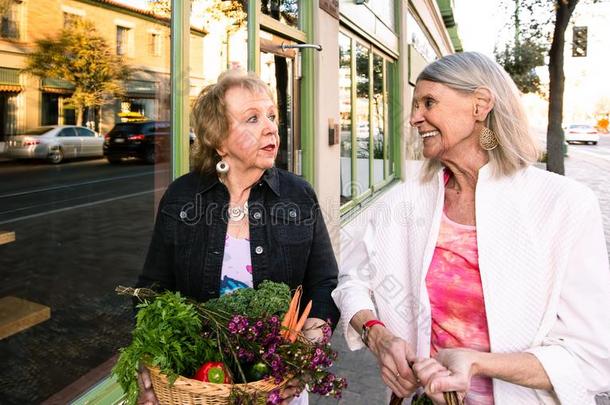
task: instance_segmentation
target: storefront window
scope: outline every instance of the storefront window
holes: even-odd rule
[[[369,178],[370,135],[369,126],[370,121],[369,108],[369,86],[370,82],[369,71],[369,49],[358,43],[355,45],[356,53],[356,90],[357,94],[356,109],[356,143],[357,175],[357,186],[360,192],[369,188],[370,183]]]
[[[342,31],[339,35],[340,58],[339,63],[339,82],[341,131],[341,205],[346,206],[352,201],[365,197],[394,175],[394,163],[392,159],[392,110],[390,106],[395,94],[391,89],[394,83],[392,77],[395,62],[371,45],[367,45]],[[352,103],[352,88],[356,90],[355,103]],[[356,149],[352,153],[352,139],[356,139],[353,145]],[[356,57],[352,65],[352,55]],[[352,116],[355,124],[352,129]]]
[[[384,177],[384,161],[385,129],[385,115],[386,108],[384,90],[384,59],[380,56],[374,53],[373,58],[373,96],[372,100],[373,110],[372,118],[373,138],[373,185],[383,181]]]
[[[133,3],[78,2],[79,18],[68,17],[60,2],[29,1],[17,5],[27,5],[28,11],[3,18],[0,43],[14,30],[17,15],[24,19],[20,25],[29,29],[21,50],[0,46],[0,234],[0,313],[14,314],[14,323],[0,330],[0,355],[4,366],[0,371],[0,402],[9,404],[66,403],[108,374],[118,348],[129,344],[133,322],[132,301],[113,292],[117,285],[134,285],[141,270],[152,232],[156,203],[170,181],[171,141],[169,130],[169,24],[166,18],[152,19],[148,10],[135,10]],[[152,56],[148,42],[151,31],[159,34],[161,56]],[[42,61],[61,60],[62,69],[46,69]],[[53,47],[41,47],[35,39],[48,37],[57,43]],[[91,82],[76,79],[78,70],[86,69]],[[194,29],[192,35],[201,40],[205,32]],[[133,59],[116,56],[128,52],[133,52]],[[96,43],[95,47],[82,47],[83,43]],[[75,59],[62,59],[66,54],[75,55]],[[97,62],[88,65],[80,57]],[[28,65],[34,73],[23,72]]]
[[[191,37],[191,63],[200,74],[193,75],[199,79],[203,79],[205,83],[215,82],[219,74],[229,69],[247,69],[247,8],[245,0],[193,0],[191,23],[205,28],[207,33],[203,38],[203,48],[205,52],[196,49],[193,39]],[[195,86],[190,87],[196,91],[191,91],[191,98],[195,96],[202,87],[197,79]],[[211,59],[208,55],[218,55]],[[204,59],[204,54],[208,56]]]
[[[299,27],[299,0],[261,0],[261,12],[266,15],[268,15],[274,19],[293,27]]]
[[[397,123],[400,119],[400,110],[392,105],[398,98],[398,84],[396,78],[396,63],[390,60],[386,60],[386,77],[384,78],[386,83],[386,103],[385,103],[387,110],[387,134],[390,134]],[[394,149],[392,140],[390,137],[386,137],[386,157],[387,161],[386,172],[386,176],[390,177],[395,174],[395,166]]]
[[[352,127],[352,71],[351,64],[352,60],[351,53],[351,38],[341,33],[339,35],[339,104],[340,122],[341,164],[340,162],[341,189],[340,193],[341,199],[341,204],[348,202],[352,197]]]
[[[290,57],[265,52],[261,52],[261,70],[260,77],[267,84],[274,94],[278,109],[278,115],[277,120],[280,139],[280,145],[276,161],[276,166],[285,170],[295,171],[295,157],[300,149],[300,139],[295,136],[296,128],[293,116],[294,112],[293,104],[294,98],[294,60]]]

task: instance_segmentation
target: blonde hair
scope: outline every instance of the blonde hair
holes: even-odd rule
[[[237,87],[248,90],[253,93],[263,92],[267,94],[271,100],[275,102],[273,95],[266,83],[253,73],[246,73],[240,70],[231,70],[220,75],[216,83],[206,86],[199,94],[192,109],[192,115],[194,123],[194,130],[197,137],[197,146],[193,152],[194,170],[203,173],[214,173],[216,165],[221,159],[216,150],[221,147],[222,143],[228,136],[231,124],[225,97],[228,90]]]
[[[495,102],[493,108],[487,116],[486,124],[496,135],[499,143],[498,147],[488,153],[493,174],[497,176],[508,176],[520,169],[536,162],[540,155],[537,143],[529,130],[528,120],[520,100],[520,93],[513,81],[505,70],[497,63],[485,55],[475,52],[464,52],[445,56],[427,66],[418,76],[417,82],[424,80],[443,84],[459,92],[472,93],[478,88],[486,88],[492,93]],[[441,166],[440,161],[430,159],[426,162],[423,179],[430,180]]]

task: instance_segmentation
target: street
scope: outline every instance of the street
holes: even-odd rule
[[[74,161],[55,166],[44,163],[25,161],[10,161],[0,162],[0,226],[63,210],[74,209],[85,204],[91,205],[103,201],[109,201],[153,191],[153,166],[144,165],[137,161],[127,161],[120,165],[111,165],[104,159]]]
[[[589,155],[595,157],[607,158],[610,159],[610,134],[600,134],[600,139],[598,145],[573,144],[568,147],[569,153],[574,152],[579,155]]]

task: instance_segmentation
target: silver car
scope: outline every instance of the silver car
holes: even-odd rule
[[[53,126],[45,126],[26,131],[22,134],[8,137],[6,153],[10,158],[20,158],[45,159],[52,163],[57,164],[61,162],[66,158],[93,157],[103,157],[103,145],[104,139],[89,129],[81,126],[65,125],[57,125]]]

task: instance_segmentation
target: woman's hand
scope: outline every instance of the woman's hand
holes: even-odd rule
[[[332,333],[330,326],[323,320],[318,318],[307,318],[301,331],[304,337],[313,343],[325,343],[329,341]]]
[[[316,343],[326,341],[330,338],[330,326],[324,321],[318,318],[307,318],[302,329],[302,333],[304,337],[313,343]],[[296,396],[301,394],[305,387],[304,382],[298,379],[291,379],[280,393],[282,400],[281,405],[288,405]]]
[[[385,327],[379,325],[375,325],[370,328],[368,340],[369,347],[378,360],[382,378],[386,385],[397,395],[404,398],[412,394],[419,385],[409,365],[409,361],[414,360],[414,355],[408,343],[404,340],[394,335]]]
[[[288,382],[285,387],[281,390],[280,395],[282,399],[281,405],[287,405],[297,396],[301,394],[305,387],[303,382],[296,378],[289,381]]]
[[[141,367],[137,377],[139,389],[140,389],[139,396],[137,401],[138,405],[159,405],[153,389],[149,371],[145,367]]]
[[[428,358],[426,359],[417,359],[413,365],[413,371],[420,383],[425,389],[427,395],[436,405],[445,404],[443,392],[435,393],[431,393],[430,386],[434,378],[451,375],[451,372],[444,366],[434,358]]]
[[[477,374],[477,369],[476,365],[479,352],[467,349],[445,349],[438,352],[434,359],[423,359],[416,361],[413,367],[415,373],[422,383],[428,396],[436,403],[443,404],[443,392],[456,391],[461,398],[464,398],[469,389],[472,376]]]

